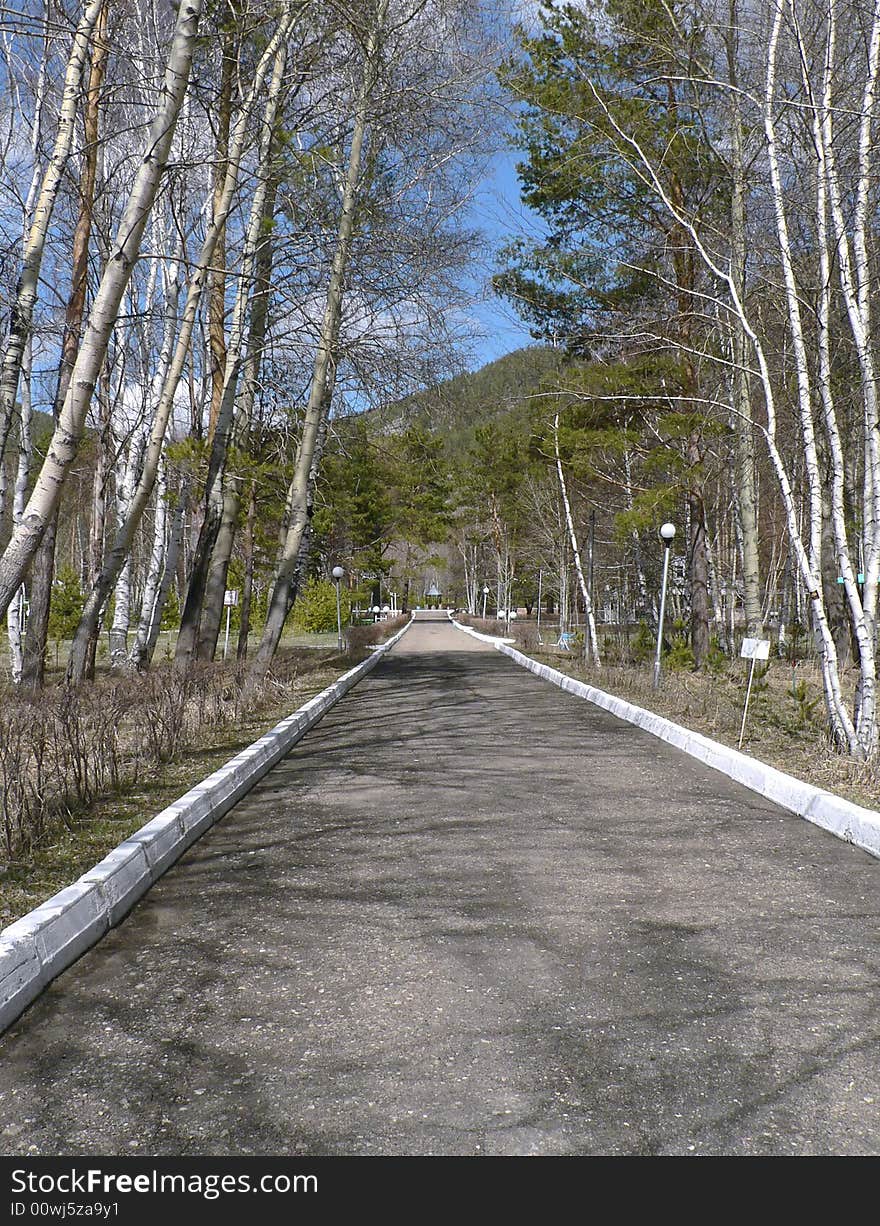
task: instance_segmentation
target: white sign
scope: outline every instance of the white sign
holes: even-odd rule
[[[237,606],[238,602],[238,590],[234,590],[226,589],[224,597],[224,607]]]
[[[745,638],[742,643],[741,652],[741,657],[756,660],[769,659],[770,640],[765,640],[754,638]]]

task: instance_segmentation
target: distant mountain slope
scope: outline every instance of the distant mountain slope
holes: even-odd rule
[[[459,375],[423,392],[419,392],[370,412],[372,423],[383,432],[394,433],[416,423],[445,436],[450,454],[458,453],[469,445],[476,427],[498,416],[515,417],[521,412],[525,413],[527,402],[542,380],[558,364],[559,354],[551,348],[537,345],[519,349],[492,362],[476,371]]]

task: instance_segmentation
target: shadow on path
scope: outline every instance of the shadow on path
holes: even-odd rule
[[[877,975],[880,951],[877,862],[635,729],[537,679],[490,650],[418,650],[418,639],[391,655],[157,885],[124,923],[50,988],[0,1044],[1,1152],[159,1154],[468,1154],[877,1153],[880,1147]]]

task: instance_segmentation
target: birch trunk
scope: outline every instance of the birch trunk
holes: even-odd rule
[[[66,477],[78,451],[87,412],[124,293],[138,255],[140,243],[170,151],[176,123],[187,86],[195,44],[202,0],[182,0],[167,64],[161,104],[151,127],[149,139],[121,222],[115,244],[94,301],[62,411],[45,460],[19,526],[0,559],[0,613],[4,613],[35,552],[58,503]]]
[[[33,211],[33,216],[24,250],[22,268],[10,313],[9,332],[0,369],[0,459],[4,453],[14,414],[22,361],[31,330],[38,290],[41,265],[52,216],[62,180],[70,155],[76,127],[76,118],[83,74],[93,31],[105,0],[89,0],[78,24],[66,70],[55,143]],[[5,611],[10,598],[7,594],[1,607]]]
[[[13,495],[13,524],[19,522],[24,510],[33,450],[32,444],[31,351],[31,338],[27,337],[22,359],[21,376],[19,456]],[[21,683],[23,671],[23,653],[22,644],[25,619],[25,587],[23,583],[18,589],[7,612],[7,622],[12,680],[17,685]]]
[[[73,238],[71,265],[71,291],[67,303],[56,387],[53,402],[53,422],[57,424],[67,393],[78,352],[85,309],[89,262],[89,247],[92,225],[98,161],[100,93],[106,70],[108,50],[106,39],[107,4],[101,8],[96,30],[83,117],[84,151],[79,187],[80,206]],[[31,565],[30,607],[24,646],[22,683],[33,689],[41,688],[43,683],[54,567],[57,518],[56,506]]]
[[[587,621],[589,642],[585,647],[585,655],[589,651],[596,666],[601,667],[601,661],[592,602],[583,571],[578,541],[574,525],[561,458],[559,444],[559,412],[554,417],[554,448],[557,474],[571,549]]]
[[[342,310],[344,291],[360,183],[363,148],[368,126],[368,106],[378,75],[381,41],[389,0],[379,0],[365,45],[363,79],[356,109],[337,233],[337,238],[318,347],[315,359],[308,402],[289,492],[290,519],[269,604],[264,632],[249,674],[248,687],[252,688],[266,673],[277,648],[290,606],[290,592],[307,523],[309,478],[319,436],[329,405],[326,393],[334,364]]]
[[[213,433],[205,492],[205,511],[193,557],[188,588],[175,653],[175,667],[186,668],[199,653],[199,632],[213,552],[224,521],[224,483],[229,449],[234,436],[243,444],[247,424],[242,417],[248,408],[237,395],[241,370],[246,358],[248,308],[257,260],[266,221],[266,207],[269,196],[275,132],[287,59],[287,42],[281,42],[277,50],[263,119],[261,148],[257,172],[257,180],[241,256],[241,266],[230,334],[225,356],[225,374],[222,398]],[[222,613],[222,595],[220,591],[216,627],[209,626],[201,646],[202,658],[212,658]],[[235,526],[227,520],[224,547],[231,551],[231,537]],[[238,499],[231,493],[230,514],[237,515]],[[220,559],[218,565],[225,591],[226,564]],[[218,596],[215,582],[214,599]]]
[[[151,552],[145,580],[138,623],[128,662],[130,668],[139,669],[142,665],[143,654],[156,612],[157,599],[166,565],[166,557],[168,546],[168,487],[166,463],[160,462],[156,486],[155,512]]]
[[[207,443],[211,446],[221,405],[225,378],[226,356],[225,334],[226,264],[226,229],[224,221],[219,230],[212,266],[209,272],[208,291],[209,345],[211,392]],[[236,65],[234,24],[228,23],[224,28],[222,38],[223,46],[220,91],[217,113],[216,157],[213,169],[214,194],[213,216],[222,211],[223,188],[228,167],[233,87]]]
[[[179,492],[170,519],[169,539],[162,579],[152,612],[148,634],[143,646],[136,644],[137,654],[133,653],[133,664],[140,671],[148,667],[152,660],[161,629],[161,622],[170,592],[175,579],[183,536],[185,503]]]
[[[96,390],[99,406],[98,454],[93,476],[92,497],[92,516],[89,533],[88,546],[87,583],[83,583],[83,588],[93,581],[102,564],[106,530],[108,491],[112,466],[111,406],[106,367],[99,378]],[[91,679],[94,675],[98,638],[100,627],[96,621],[87,644],[86,676]]]
[[[109,630],[109,647],[111,669],[126,668],[128,653],[128,640],[131,612],[131,558],[130,554],[121,570],[114,588],[114,605],[113,616]],[[133,495],[145,442],[142,431],[137,431],[131,441],[126,455],[122,441],[117,434],[117,454],[120,458],[122,470],[117,477],[116,511],[117,519],[122,519],[127,515]]]
[[[96,623],[101,608],[124,562],[154,486],[169,420],[190,350],[203,289],[218,237],[228,215],[238,178],[240,162],[245,147],[251,110],[279,44],[288,35],[293,19],[289,14],[281,22],[258,63],[253,84],[236,124],[231,144],[222,204],[210,224],[191,275],[177,340],[159,398],[146,450],[140,479],[127,516],[119,526],[112,546],[107,555],[102,573],[86,600],[81,621],[72,646],[68,674],[71,680],[81,679],[84,661],[83,646],[88,637],[90,624]]]
[[[810,102],[816,155],[816,196],[817,244],[820,266],[818,311],[818,385],[831,466],[830,511],[825,507],[822,529],[831,521],[837,560],[859,656],[859,679],[854,715],[856,741],[860,756],[871,757],[877,749],[876,670],[873,627],[878,573],[874,548],[880,515],[873,501],[878,487],[873,479],[867,480],[864,513],[866,547],[864,604],[853,564],[847,536],[845,506],[845,463],[833,396],[830,331],[832,258],[829,243],[829,217],[834,234],[834,251],[862,377],[866,475],[876,471],[877,401],[868,294],[864,284],[868,275],[858,254],[854,266],[846,229],[835,155],[832,119],[836,34],[836,9],[832,0],[828,10],[828,30],[820,101],[813,96],[810,79],[804,68],[804,86]],[[870,129],[880,54],[880,1],[875,7],[860,137],[860,180],[857,192],[854,246],[857,254],[865,249],[863,210],[867,207],[867,177],[870,170],[864,124]],[[843,647],[849,655],[848,635]]]

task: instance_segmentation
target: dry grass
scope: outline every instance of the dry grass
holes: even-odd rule
[[[290,649],[280,652],[260,692],[246,707],[241,700],[241,677],[232,666],[213,665],[181,684],[168,669],[158,668],[145,678],[106,679],[71,694],[59,686],[31,701],[7,689],[0,697],[0,714],[6,734],[0,744],[0,801],[6,857],[0,865],[0,927],[5,926],[72,882],[150,818],[332,682],[367,653],[354,644],[343,656],[332,650]],[[371,636],[375,642],[392,632],[384,626]]]

